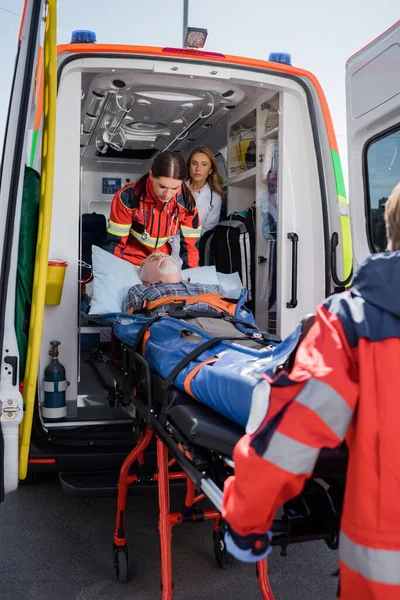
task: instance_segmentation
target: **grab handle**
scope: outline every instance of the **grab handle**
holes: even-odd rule
[[[299,237],[295,232],[291,232],[287,234],[287,238],[292,241],[292,259],[291,292],[291,297],[290,301],[286,303],[286,307],[291,309],[296,307],[298,303],[297,294],[297,277],[298,255],[298,243]]]
[[[331,271],[332,279],[335,285],[341,288],[343,288],[348,285],[351,281],[353,276],[353,268],[351,268],[349,275],[344,280],[340,280],[337,273],[336,263],[337,263],[336,253],[336,249],[339,243],[339,237],[337,232],[333,232],[331,239]]]

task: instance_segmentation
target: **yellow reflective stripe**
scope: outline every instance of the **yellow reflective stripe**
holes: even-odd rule
[[[201,227],[196,228],[192,228],[186,227],[181,225],[181,229],[183,237],[196,237],[196,238],[201,236]]]
[[[338,200],[340,213],[339,215],[342,243],[343,265],[344,281],[348,278],[351,272],[353,264],[352,247],[351,228],[350,223],[349,208],[347,199],[339,195],[338,196]],[[347,214],[343,214],[342,210],[340,210],[345,205],[347,209]],[[349,281],[347,285],[349,285]]]
[[[158,238],[158,244],[157,242],[157,238],[149,236],[145,239],[142,238],[142,234],[139,233],[131,229],[130,232],[132,236],[142,244],[147,247],[153,248],[160,247],[167,243],[170,238],[171,237]]]
[[[128,235],[131,227],[131,224],[123,224],[117,223],[113,221],[110,218],[109,225],[109,226],[107,230],[110,234],[121,237]]]
[[[345,533],[341,532],[340,535],[339,549],[340,559],[352,570],[360,574],[368,580],[383,584],[392,585],[400,585],[400,551],[396,550],[389,550],[372,548],[357,544],[350,539]]]
[[[352,251],[352,243],[350,221],[348,202],[346,198],[346,192],[344,184],[343,176],[340,158],[338,152],[331,148],[331,154],[333,165],[338,203],[341,238],[343,266],[343,279],[346,280],[350,275],[352,271],[353,260]]]

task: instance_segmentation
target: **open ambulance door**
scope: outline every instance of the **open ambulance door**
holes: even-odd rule
[[[28,127],[32,99],[34,79],[45,0],[26,0],[22,18],[9,107],[0,170],[0,411],[0,502],[6,493],[13,490],[18,486],[18,429],[23,416],[23,401],[19,388],[18,351],[14,325],[15,293],[18,256],[18,237],[24,169],[26,161],[26,150]]]
[[[349,195],[355,268],[371,253],[386,250],[386,241],[384,219],[384,205],[395,185],[400,181],[400,20],[397,23],[349,59],[346,68],[347,124],[349,176]]]

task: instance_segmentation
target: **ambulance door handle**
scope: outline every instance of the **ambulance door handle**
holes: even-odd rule
[[[340,288],[342,288],[336,291],[343,291],[345,287],[351,282],[353,275],[353,268],[351,268],[350,272],[347,278],[343,280],[340,280],[337,273],[337,258],[336,249],[339,243],[339,237],[337,232],[333,232],[331,239],[331,250],[330,254],[331,262],[331,273],[334,284]]]
[[[298,247],[299,235],[293,232],[287,233],[287,237],[292,243],[292,262],[291,285],[291,297],[290,301],[286,303],[286,307],[290,309],[294,308],[298,305],[297,292],[297,282],[298,260]]]
[[[7,356],[4,358],[4,362],[9,365],[12,371],[12,386],[16,387],[17,383],[17,372],[18,360],[16,356]]]

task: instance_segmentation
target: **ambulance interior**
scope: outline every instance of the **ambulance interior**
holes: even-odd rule
[[[72,62],[63,69],[59,84],[54,198],[49,258],[61,258],[68,262],[60,305],[45,307],[39,378],[39,403],[43,402],[43,376],[51,340],[60,340],[60,362],[65,366],[69,385],[66,391],[68,416],[59,421],[42,420],[43,427],[48,430],[82,427],[110,427],[110,432],[132,428],[134,408],[120,404],[118,396],[110,393],[115,383],[102,357],[111,347],[111,328],[87,321],[80,313],[83,285],[90,276],[90,250],[92,243],[100,245],[106,231],[87,232],[82,226],[84,215],[96,213],[108,219],[113,195],[119,188],[148,172],[156,155],[165,150],[180,152],[185,160],[193,148],[207,145],[216,155],[226,194],[221,218],[256,205],[255,244],[252,251],[256,267],[255,284],[255,314],[258,325],[283,338],[278,321],[281,300],[279,289],[281,245],[279,240],[282,194],[289,198],[298,185],[308,200],[302,208],[307,216],[320,192],[315,184],[317,167],[309,113],[304,92],[295,82],[272,75],[249,71],[215,70],[210,66],[164,63],[161,74],[145,67],[143,61],[133,68],[127,68],[114,61],[115,68],[99,68],[94,59],[87,67],[83,59],[79,68]],[[285,189],[280,173],[283,168],[287,171]],[[323,241],[315,239],[315,248]],[[315,296],[322,290],[313,290]]]

